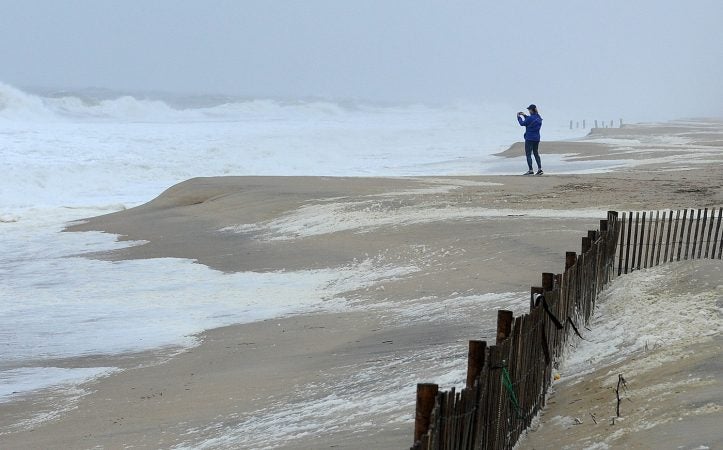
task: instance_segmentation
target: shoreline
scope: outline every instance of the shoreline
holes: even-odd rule
[[[113,261],[165,257],[189,258],[221,272],[299,270],[347,266],[367,253],[378,263],[410,264],[420,269],[413,274],[341,293],[350,307],[340,312],[324,311],[208,330],[199,336],[201,343],[170,358],[148,352],[128,366],[141,365],[85,385],[90,393],[79,399],[76,409],[27,431],[11,431],[10,424],[0,424],[0,442],[9,449],[31,441],[39,446],[58,441],[73,449],[98,444],[117,446],[130,442],[149,447],[219,443],[214,423],[229,435],[270,406],[282,412],[285,404],[318,404],[325,391],[318,385],[327,381],[341,392],[357,384],[372,391],[384,384],[384,376],[373,381],[352,378],[360,367],[371,372],[393,372],[394,365],[401,365],[408,371],[391,380],[413,393],[399,396],[392,415],[360,416],[359,409],[375,410],[373,399],[337,413],[372,421],[356,432],[366,433],[364,442],[387,448],[410,444],[415,384],[436,371],[428,348],[446,350],[436,355],[453,384],[460,368],[452,364],[468,339],[493,335],[493,314],[482,315],[496,306],[526,307],[525,289],[545,270],[556,271],[564,251],[578,247],[580,237],[601,218],[584,215],[578,218],[530,217],[530,211],[548,210],[621,209],[633,210],[718,205],[723,203],[721,144],[707,146],[709,135],[699,135],[705,144],[678,143],[665,148],[665,157],[646,160],[646,164],[599,175],[493,176],[389,178],[277,177],[231,177],[190,180],[175,186],[148,204],[70,226],[69,231],[100,230],[149,243],[90,256]],[[361,441],[346,434],[352,429],[335,417],[336,431],[317,437],[278,438],[279,444],[309,448],[334,442],[357,449]],[[632,157],[629,149],[606,142],[583,147],[578,158]],[[656,136],[660,129],[603,129],[606,138],[629,143],[631,134]],[[0,404],[4,418],[18,417],[33,408],[31,399],[18,405]],[[686,144],[698,155],[718,155],[717,164],[693,165]],[[484,295],[513,293],[499,305]],[[258,226],[237,232],[220,230],[245,224]],[[481,214],[490,210],[512,211],[492,218]],[[505,156],[525,159],[512,145]],[[424,312],[442,303],[444,307],[431,317]],[[643,143],[637,158],[646,157],[650,144]],[[683,167],[675,167],[682,154],[691,160]],[[477,315],[474,321],[459,317],[460,312]],[[347,398],[327,399],[327,407]],[[323,409],[310,409],[311,416],[323,414]],[[392,395],[393,390],[380,392],[379,399]],[[296,389],[318,386],[301,394]],[[192,412],[181,411],[192,404]]]

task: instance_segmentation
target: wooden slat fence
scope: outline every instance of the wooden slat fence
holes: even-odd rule
[[[577,333],[580,326],[588,323],[593,312],[598,294],[615,276],[672,261],[699,258],[721,259],[723,252],[723,209],[663,211],[626,213],[608,212],[606,220],[600,220],[600,230],[589,231],[582,239],[581,253],[566,252],[564,274],[543,273],[541,286],[531,288],[530,313],[514,318],[510,311],[499,311],[496,344],[488,347],[484,341],[470,341],[466,387],[460,390],[439,391],[437,384],[418,384],[413,450],[440,449],[511,449],[545,403],[545,396],[551,383],[553,363],[560,358],[571,333]]]
[[[620,275],[670,262],[692,259],[723,259],[723,228],[721,223],[723,216],[723,207],[713,208],[656,211],[623,213],[620,219],[621,225],[616,266],[616,274]]]

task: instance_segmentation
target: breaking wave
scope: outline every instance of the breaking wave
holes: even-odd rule
[[[287,119],[294,117],[333,117],[353,110],[332,102],[318,101],[298,101],[288,102],[266,99],[226,100],[214,98],[202,99],[196,98],[196,103],[207,104],[203,106],[177,106],[167,101],[123,95],[100,98],[94,95],[70,94],[54,94],[45,96],[28,93],[5,83],[0,82],[0,119],[16,121],[106,120],[136,122],[165,122],[243,120],[253,119],[257,117]]]

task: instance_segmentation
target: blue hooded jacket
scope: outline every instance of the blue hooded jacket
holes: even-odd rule
[[[538,114],[530,114],[532,115],[522,118],[521,116],[517,116],[518,121],[520,125],[526,127],[526,131],[524,135],[524,140],[535,141],[540,141],[540,129],[542,125],[542,117]]]

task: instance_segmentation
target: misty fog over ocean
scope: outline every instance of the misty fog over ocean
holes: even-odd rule
[[[608,2],[595,4],[561,0],[544,2],[412,1],[356,1],[312,0],[303,2],[246,0],[122,2],[83,0],[56,2],[32,0],[21,2],[3,1],[0,19],[0,81],[32,92],[66,90],[76,93],[91,88],[129,93],[158,92],[186,95],[242,96],[248,98],[353,100],[370,102],[473,103],[514,105],[513,113],[532,102],[544,111],[557,110],[587,118],[623,118],[629,122],[721,115],[723,63],[720,54],[722,5],[716,0]]]

